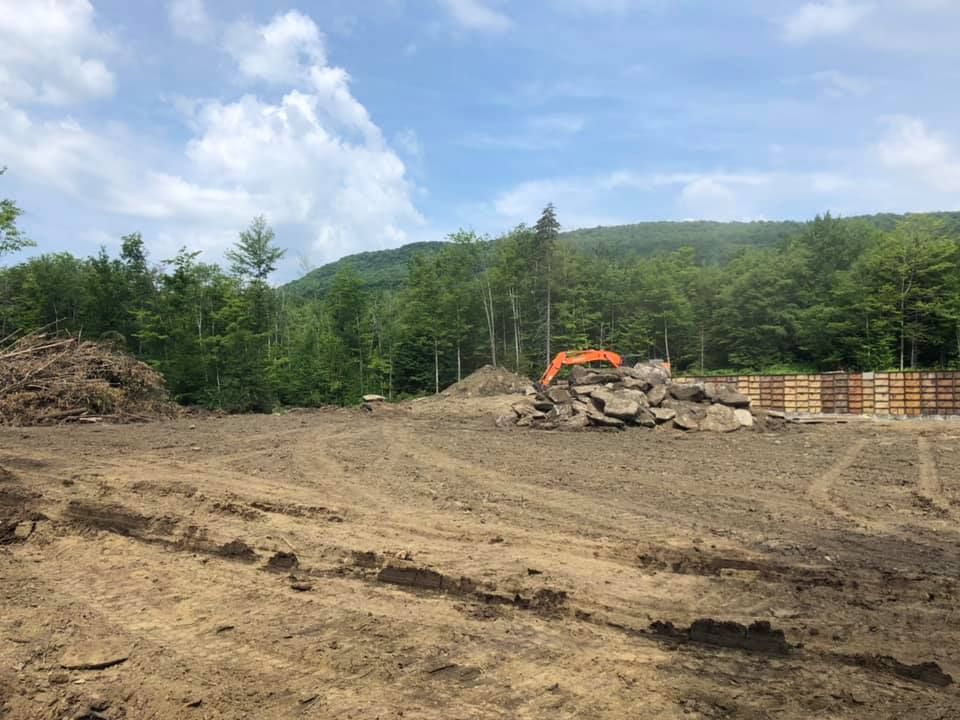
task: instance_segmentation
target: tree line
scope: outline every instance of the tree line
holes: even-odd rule
[[[522,225],[493,240],[464,230],[450,235],[440,251],[414,255],[400,289],[367,290],[361,276],[347,264],[321,293],[302,295],[269,284],[283,251],[262,216],[241,232],[224,268],[202,261],[198,252],[183,248],[175,257],[152,263],[140,234],[125,235],[116,258],[103,249],[95,257],[79,258],[67,253],[47,253],[0,270],[0,338],[40,328],[109,340],[159,369],[178,401],[237,411],[265,411],[277,405],[350,404],[367,392],[396,398],[438,391],[487,362],[536,378],[557,350],[593,347],[613,349],[633,359],[666,358],[680,372],[869,370],[960,367],[960,240],[933,216],[908,216],[889,230],[825,215],[803,224],[772,248],[744,248],[724,262],[708,262],[689,247],[645,257],[614,256],[601,243],[584,248],[560,240],[556,211],[549,205],[533,226]],[[5,200],[0,208],[0,256],[30,244],[15,228],[20,209]]]

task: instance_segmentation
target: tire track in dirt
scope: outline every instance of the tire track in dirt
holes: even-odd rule
[[[919,494],[928,501],[939,512],[945,515],[953,514],[944,492],[941,480],[929,441],[925,436],[919,435],[917,439],[917,447],[919,468],[918,489]]]
[[[807,497],[815,507],[837,518],[862,528],[874,531],[878,529],[879,525],[873,521],[857,516],[850,512],[833,499],[831,491],[845,473],[856,463],[867,444],[867,439],[861,438],[850,445],[836,461],[824,472],[814,479],[807,491]]]

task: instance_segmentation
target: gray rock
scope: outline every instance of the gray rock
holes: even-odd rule
[[[737,417],[734,409],[725,405],[717,404],[709,406],[706,412],[706,417],[700,421],[700,428],[703,431],[716,432],[731,432],[739,429],[741,425]]]
[[[673,421],[675,427],[688,431],[692,431],[701,429],[701,421],[705,419],[706,413],[702,408],[690,403],[682,403],[676,409],[676,415]]]
[[[711,402],[714,402],[717,395],[723,384],[714,382],[705,382],[703,385],[705,399]]]
[[[596,384],[604,384],[610,382],[617,382],[622,378],[615,370],[589,369],[579,366],[574,366],[571,371],[570,384],[572,386]]]
[[[613,427],[622,428],[625,424],[623,420],[608,416],[596,410],[594,410],[586,415],[590,424],[603,427]]]
[[[546,417],[546,413],[537,409],[533,404],[524,402],[512,405],[512,409],[517,416],[522,419],[526,418],[537,419],[543,419]]]
[[[516,424],[518,419],[517,415],[514,413],[509,414],[504,414],[497,417],[494,424],[498,427],[507,427],[512,426]]]
[[[631,399],[637,402],[641,408],[649,407],[650,404],[645,393],[636,389],[623,389],[614,391],[617,395]]]
[[[599,371],[594,371],[584,377],[584,384],[603,384],[620,382],[622,378],[615,370],[597,370]]]
[[[637,416],[641,407],[639,403],[625,394],[627,391],[607,391],[592,392],[592,398],[604,415],[624,420],[631,420]]]
[[[698,383],[672,383],[669,388],[669,392],[671,396],[678,400],[690,402],[701,402],[705,397],[704,388],[702,384]]]
[[[572,395],[567,389],[559,387],[553,387],[548,390],[546,394],[550,401],[559,404],[569,403],[572,399]]]
[[[571,404],[571,407],[575,415],[576,414],[586,414],[593,409],[592,404],[578,399],[574,399]]]
[[[713,398],[713,402],[727,406],[737,408],[746,408],[750,406],[750,398],[728,386],[722,386],[716,393]]]
[[[633,421],[637,425],[644,427],[652,428],[657,425],[657,420],[649,408],[641,408],[639,412]]]
[[[670,373],[663,367],[655,364],[647,363],[638,363],[633,369],[631,376],[643,380],[651,385],[658,385],[667,384],[670,379]]]
[[[754,427],[754,418],[749,409],[738,408],[734,410],[737,420],[741,427],[750,428]]]
[[[657,407],[661,405],[668,396],[668,385],[654,385],[646,393],[650,406]]]
[[[376,394],[366,394],[361,397],[364,402],[383,402],[387,399],[384,396]]]
[[[582,366],[573,366],[571,369],[570,380],[569,382],[571,386],[584,384],[583,379],[591,373],[589,369]]]
[[[573,395],[583,397],[589,397],[593,392],[606,389],[603,384],[590,384],[588,385],[571,386],[570,389]]]
[[[587,415],[583,414],[579,414],[568,418],[560,425],[565,429],[579,429],[587,427],[590,425],[590,421]]]
[[[640,390],[641,391],[645,391],[651,388],[651,384],[645,380],[628,376],[623,378],[622,385],[624,388]]]
[[[653,416],[658,423],[666,422],[674,419],[677,414],[676,410],[669,408],[655,407],[650,409]]]
[[[554,409],[554,405],[552,401],[546,400],[538,400],[533,403],[533,407],[537,410],[544,413],[551,413]]]

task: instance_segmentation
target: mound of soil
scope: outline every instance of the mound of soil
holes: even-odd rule
[[[518,393],[522,393],[533,384],[530,379],[519,375],[504,368],[486,365],[459,382],[445,389],[441,394],[445,396],[474,397],[483,397]]]
[[[73,337],[59,338],[29,335],[0,350],[0,425],[44,425],[68,422],[104,420],[114,422],[143,421],[178,415],[178,407],[170,401],[161,375],[149,366],[107,344],[85,341]]]

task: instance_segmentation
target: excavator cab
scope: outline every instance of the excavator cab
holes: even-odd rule
[[[564,351],[557,354],[540,379],[538,386],[542,391],[550,386],[562,368],[567,365],[580,365],[598,361],[604,361],[615,367],[620,367],[623,363],[622,357],[616,353],[604,350],[588,349],[589,350]]]

